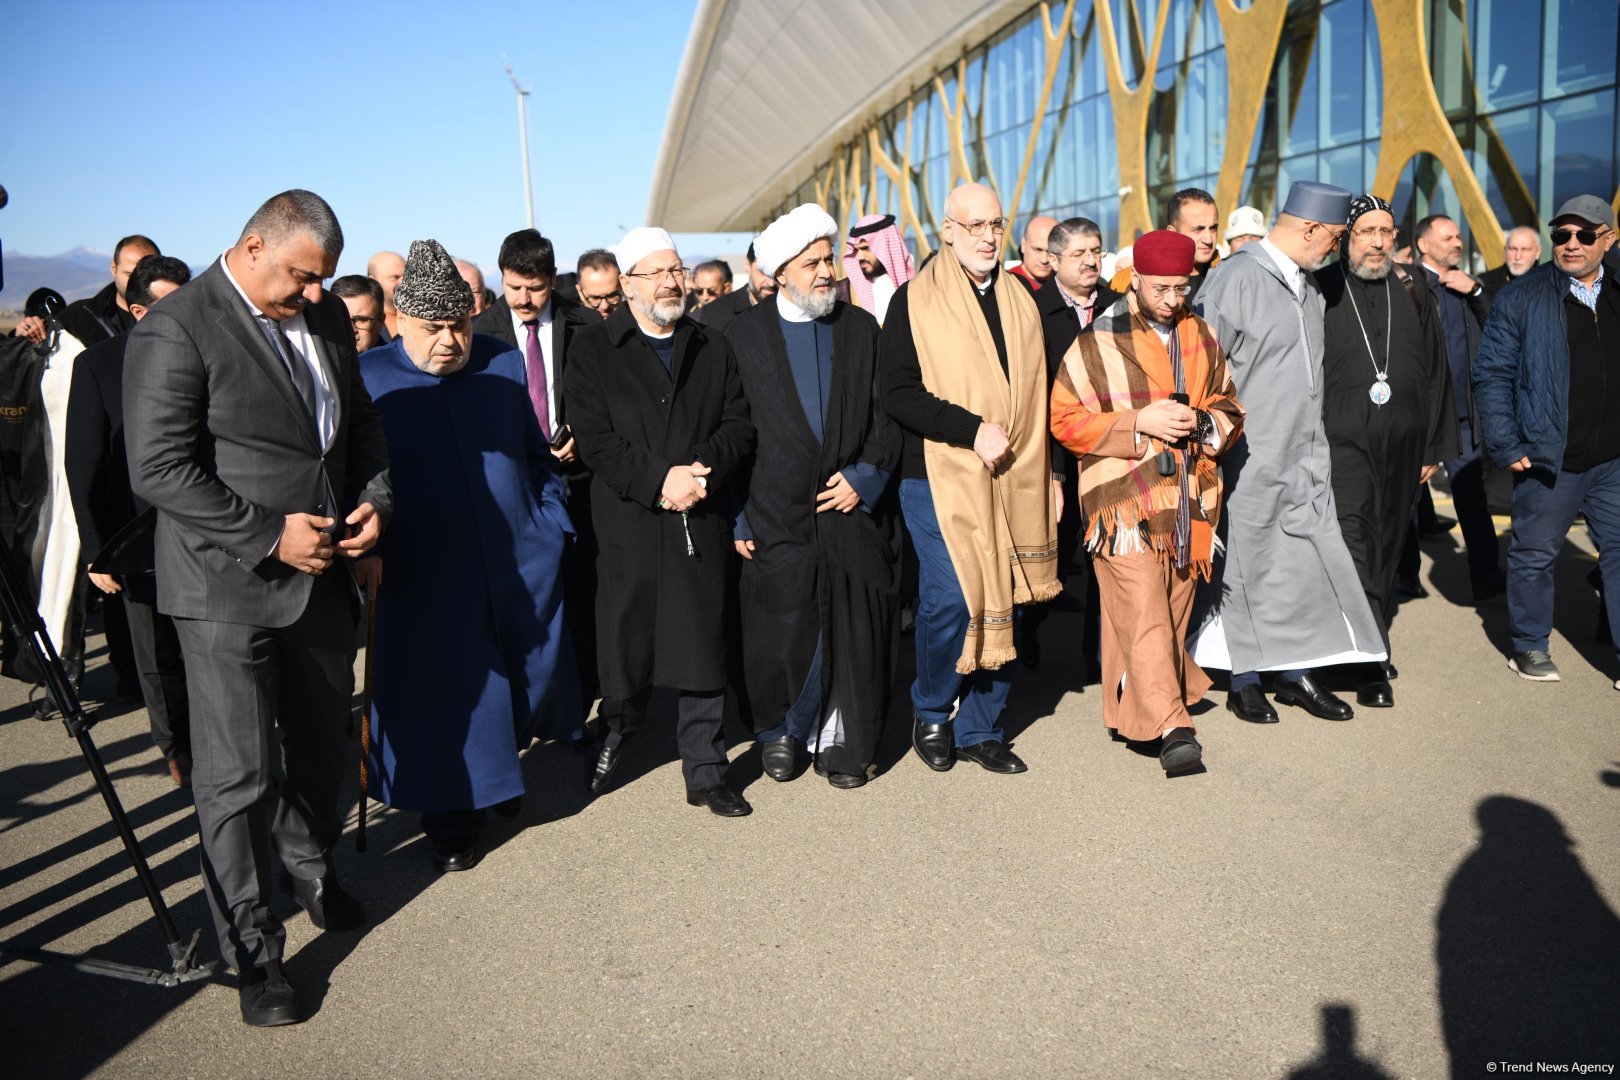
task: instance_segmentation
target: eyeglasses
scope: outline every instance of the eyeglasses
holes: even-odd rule
[[[355,316],[351,316],[351,323],[357,326],[370,326],[381,321],[381,317]]]
[[[682,265],[678,264],[671,267],[640,273],[633,273],[621,272],[621,277],[650,280],[656,282],[668,276],[678,282],[683,281],[688,269]]]
[[[1352,230],[1352,234],[1358,239],[1370,239],[1375,237],[1390,241],[1394,239],[1397,233],[1396,229],[1392,227],[1384,227],[1368,226]]]
[[[986,227],[995,235],[1001,235],[1005,233],[1008,221],[1004,218],[997,218],[986,221],[963,222],[956,219],[948,217],[944,220],[950,221],[966,230],[969,236],[977,238],[984,235]]]
[[[1173,292],[1177,296],[1185,298],[1192,292],[1191,284],[1175,286],[1143,285],[1144,294],[1154,299],[1160,299]]]
[[[1551,240],[1555,246],[1563,246],[1573,237],[1583,246],[1591,246],[1596,243],[1600,236],[1607,231],[1607,227],[1601,232],[1591,229],[1573,229],[1565,227],[1554,230],[1551,234]]]
[[[623,298],[622,292],[616,291],[608,294],[596,295],[581,292],[580,300],[588,306],[599,309],[605,306],[615,306],[621,302]]]

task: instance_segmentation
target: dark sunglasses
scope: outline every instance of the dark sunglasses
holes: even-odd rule
[[[1550,235],[1554,246],[1561,246],[1565,244],[1573,237],[1583,246],[1591,246],[1596,243],[1600,233],[1591,229],[1573,229],[1565,227],[1554,230]]]

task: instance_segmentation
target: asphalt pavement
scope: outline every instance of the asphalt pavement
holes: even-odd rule
[[[1167,780],[1154,759],[1106,737],[1097,684],[1078,685],[1080,615],[1055,613],[1046,623],[1044,665],[1017,675],[1006,724],[1030,772],[998,777],[967,763],[937,775],[908,752],[906,700],[897,700],[875,781],[845,792],[810,774],[783,785],[761,778],[757,750],[733,727],[732,774],[756,808],[753,817],[727,821],[685,804],[668,711],[631,748],[617,786],[590,799],[583,754],[559,745],[530,750],[523,815],[496,826],[482,864],[466,874],[437,875],[412,815],[373,810],[367,854],[346,834],[336,856],[341,877],[372,917],[363,932],[322,935],[285,899],[290,974],[311,1017],[296,1028],[246,1029],[228,976],[167,989],[15,958],[0,961],[0,1040],[7,1076],[783,1077],[1425,1077],[1494,1075],[1512,1064],[1620,1064],[1620,677],[1613,648],[1597,644],[1584,538],[1575,537],[1559,568],[1558,685],[1523,682],[1506,668],[1505,610],[1463,603],[1467,577],[1453,540],[1427,543],[1424,576],[1432,595],[1404,605],[1393,627],[1397,706],[1333,724],[1285,707],[1279,725],[1247,726],[1225,711],[1218,691],[1198,719],[1207,770]],[[75,745],[59,723],[34,720],[20,683],[0,682],[0,937],[13,945],[142,966],[166,967],[163,943]],[[187,793],[172,786],[137,707],[105,706],[93,734],[182,933],[203,929],[202,956],[219,956],[199,884],[195,824]],[[114,682],[97,639],[85,697],[105,700]]]

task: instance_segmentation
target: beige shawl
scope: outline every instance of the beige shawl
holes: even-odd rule
[[[926,440],[925,459],[936,515],[971,618],[956,671],[965,675],[981,668],[997,669],[1015,658],[1013,606],[1047,601],[1062,591],[1057,575],[1056,533],[1048,437],[1048,383],[1039,313],[1028,291],[1005,273],[998,274],[993,287],[1008,356],[1005,376],[972,282],[948,249],[932,259],[909,285],[910,321],[926,390],[1000,426],[1009,434],[1012,460],[993,477],[972,448]]]

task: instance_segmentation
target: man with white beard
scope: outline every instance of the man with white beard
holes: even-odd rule
[[[837,223],[822,207],[807,203],[778,218],[755,240],[756,264],[779,285],[775,295],[736,317],[727,329],[759,440],[733,533],[736,550],[744,560],[740,580],[742,660],[764,772],[778,783],[795,778],[803,749],[833,787],[848,789],[866,784],[886,709],[890,682],[890,641],[898,589],[899,532],[891,501],[883,499],[900,457],[900,433],[877,404],[876,382],[878,325],[871,315],[838,299],[835,282]]]
[[[726,685],[724,622],[735,483],[756,442],[733,352],[721,334],[684,316],[685,270],[673,241],[661,227],[633,228],[615,250],[625,301],[604,320],[582,328],[572,340],[562,382],[579,455],[591,478],[591,514],[599,544],[596,614],[597,658],[606,733],[590,779],[592,791],[603,791],[620,762],[623,746],[644,724],[651,691],[658,686],[678,691],[676,736],[688,801],[722,816],[747,816],[752,808],[724,779],[728,761],[721,727]]]

